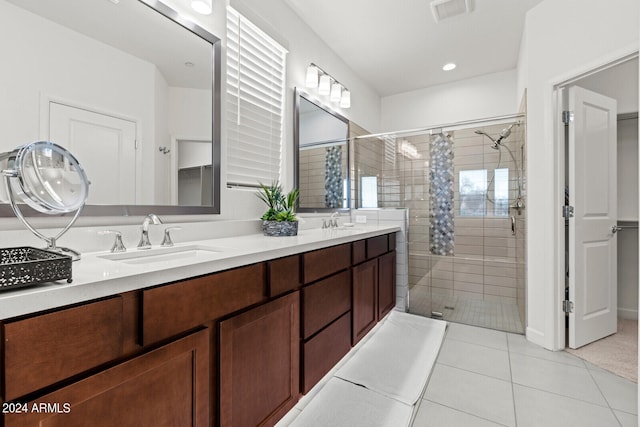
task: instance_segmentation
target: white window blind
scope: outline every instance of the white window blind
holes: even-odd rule
[[[233,186],[256,186],[260,183],[268,184],[280,178],[282,138],[283,140],[286,50],[266,34],[229,6],[227,16],[227,144],[228,148],[227,165],[227,184]]]

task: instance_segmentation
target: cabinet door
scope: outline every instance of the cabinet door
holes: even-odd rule
[[[395,285],[396,283],[395,279],[396,273],[395,252],[390,252],[379,257],[378,274],[378,320],[382,319],[395,305],[396,293]]]
[[[296,404],[299,394],[299,357],[300,345],[299,292],[297,291],[221,322],[219,329],[220,355],[220,426],[251,427],[266,425],[273,425]]]
[[[209,332],[205,329],[139,356],[25,404],[26,413],[6,414],[4,420],[4,427],[41,426],[53,427],[118,426],[192,426],[209,426]]]
[[[352,342],[354,345],[372,329],[376,323],[377,314],[378,260],[374,259],[353,267],[353,277],[352,284],[353,288],[352,325]]]
[[[10,400],[20,397],[123,356],[123,302],[121,296],[107,299],[7,323],[3,327],[4,349],[4,400]]]

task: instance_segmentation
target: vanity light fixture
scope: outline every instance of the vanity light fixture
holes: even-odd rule
[[[319,79],[318,69],[314,64],[310,64],[307,69],[306,76],[306,87],[309,88],[317,88],[318,86],[318,77]]]
[[[340,100],[340,104],[339,104],[341,108],[350,108],[351,104],[351,100],[350,91],[346,89],[344,89],[341,96]]]
[[[447,63],[441,68],[445,71],[450,71],[456,68],[457,65],[454,63]]]
[[[208,15],[212,13],[212,0],[191,0],[191,8],[199,14]]]
[[[318,89],[319,94],[324,95],[330,95],[331,79],[328,74],[323,74],[320,78]]]
[[[350,108],[351,104],[351,98],[350,91],[336,79],[314,63],[310,63],[306,71],[306,75],[305,84],[307,88],[317,88],[319,95],[327,96],[328,94],[330,102],[339,103],[340,108]]]
[[[339,102],[341,99],[342,86],[337,82],[335,82],[331,85],[330,100],[333,102]]]

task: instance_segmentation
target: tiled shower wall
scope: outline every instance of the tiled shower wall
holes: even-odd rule
[[[325,206],[325,195],[326,193],[325,184],[326,162],[327,148],[323,147],[311,148],[301,149],[299,153],[299,180],[298,187],[300,191],[300,206],[317,208]],[[343,149],[341,158],[342,166],[342,173],[346,178],[348,156],[345,149]]]
[[[425,133],[411,136],[358,139],[353,145],[355,159],[354,184],[356,208],[358,200],[357,184],[361,176],[378,176],[378,198],[380,207],[409,207],[409,286],[427,286],[432,297],[462,297],[517,304],[524,324],[525,272],[524,260],[526,207],[519,214],[511,208],[507,217],[460,217],[459,174],[462,170],[488,169],[492,174],[500,156],[500,168],[509,168],[509,200],[512,204],[517,192],[517,175],[514,162],[504,148],[501,153],[491,148],[489,139],[474,133],[478,128],[495,137],[510,123],[447,132],[454,142],[454,221],[455,227],[454,256],[433,256],[429,250],[429,182],[430,141],[438,136]],[[504,142],[513,153],[519,166],[524,164],[524,123],[512,129],[512,133]],[[511,214],[515,220],[515,236],[511,228]],[[526,184],[523,179],[523,196]]]

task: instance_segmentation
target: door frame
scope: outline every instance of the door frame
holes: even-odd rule
[[[562,307],[562,303],[565,299],[565,274],[568,262],[565,258],[565,251],[568,243],[565,239],[565,221],[562,215],[562,207],[564,203],[564,198],[567,167],[565,131],[565,126],[562,120],[562,111],[567,110],[567,103],[566,89],[581,79],[608,69],[639,57],[640,53],[636,47],[632,52],[617,56],[598,65],[587,65],[582,70],[574,72],[571,76],[560,79],[552,87],[553,104],[554,108],[552,120],[554,132],[554,146],[556,158],[555,189],[554,203],[557,214],[555,225],[555,237],[554,248],[556,253],[554,270],[555,282],[555,291],[553,297],[554,327],[553,350],[561,350],[566,348],[565,314]]]

